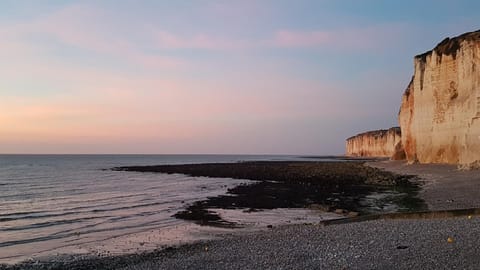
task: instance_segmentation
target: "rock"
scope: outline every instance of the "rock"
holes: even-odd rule
[[[465,168],[477,167],[469,164],[478,164],[480,157],[480,31],[463,34],[454,38],[447,38],[437,45],[434,49],[414,58],[414,74],[403,96],[399,116],[399,120],[402,132],[402,142],[408,163],[436,163],[465,164]]]
[[[405,160],[406,158],[405,150],[403,149],[403,145],[401,141],[399,141],[395,147],[394,151],[391,157],[391,160]]]
[[[261,210],[254,208],[249,208],[245,210],[242,211],[245,213],[260,212]]]
[[[360,214],[357,212],[352,211],[348,212],[348,217],[356,217]]]
[[[344,214],[346,211],[343,209],[335,209],[334,213],[339,214]]]
[[[367,157],[390,157],[394,155],[400,157],[403,150],[398,148],[401,147],[401,132],[399,127],[394,127],[387,130],[381,130],[371,131],[359,134],[355,136],[348,138],[346,142],[346,156]]]
[[[315,204],[311,204],[307,207],[310,209],[318,210],[327,212],[331,211],[331,207],[327,205]]]

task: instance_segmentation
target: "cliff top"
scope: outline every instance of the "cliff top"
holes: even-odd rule
[[[427,57],[433,53],[434,50],[437,55],[452,55],[455,59],[456,54],[459,49],[462,42],[466,40],[467,41],[480,41],[480,30],[476,30],[478,31],[468,32],[463,34],[456,37],[452,38],[447,37],[442,41],[433,49],[422,54],[416,55],[414,58],[425,62]]]
[[[393,127],[387,130],[376,130],[360,133],[351,137],[347,138],[347,141],[354,138],[361,136],[383,136],[389,132],[394,132],[398,134],[400,134],[401,130],[400,127]]]

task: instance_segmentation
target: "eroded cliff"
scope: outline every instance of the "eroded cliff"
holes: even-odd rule
[[[379,130],[362,133],[347,139],[346,144],[346,156],[371,157],[390,157],[394,156],[395,159],[403,159],[403,149],[401,146],[401,133],[399,127],[394,127],[387,130]]]
[[[433,163],[442,163],[475,165],[480,163],[480,31],[463,34],[454,38],[447,38],[437,45],[434,49],[414,58],[414,75],[403,96],[399,116],[399,120],[402,132],[402,141],[408,162]]]

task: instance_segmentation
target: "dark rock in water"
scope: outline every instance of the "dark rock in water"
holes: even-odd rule
[[[309,204],[307,208],[315,210],[319,210],[321,211],[328,212],[332,210],[331,206],[327,205],[315,204]]]
[[[414,197],[419,187],[409,181],[415,176],[398,175],[375,168],[369,167],[360,162],[262,162],[258,162],[223,163],[203,164],[173,165],[118,167],[113,170],[126,171],[169,173],[181,173],[192,176],[217,177],[254,180],[258,181],[237,186],[228,190],[227,195],[223,195],[196,202],[188,206],[186,210],[176,213],[175,217],[194,221],[199,224],[226,227],[234,227],[239,225],[224,220],[216,213],[208,209],[214,208],[227,209],[242,209],[248,211],[281,208],[314,208],[322,210],[342,209],[342,213],[355,212],[362,214],[369,213],[370,204],[365,205],[365,198],[372,193],[398,194],[376,202],[381,204],[374,208],[382,210],[384,205],[393,204],[398,205],[398,209],[424,209],[424,202]]]
[[[229,222],[221,219],[221,217],[214,212],[202,208],[201,205],[193,205],[195,206],[190,206],[187,210],[181,211],[175,214],[174,217],[175,217],[187,220],[194,220],[197,224],[202,225],[207,225],[219,227],[226,227],[231,228],[236,227],[236,223]]]
[[[245,210],[242,212],[249,213],[256,212],[260,212],[261,210],[253,208],[250,208]]]
[[[360,214],[357,212],[351,211],[349,212],[348,212],[347,216],[350,217],[356,217]]]

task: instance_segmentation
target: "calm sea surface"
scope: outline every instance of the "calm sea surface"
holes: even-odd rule
[[[178,211],[184,209],[186,204],[212,196],[223,194],[231,187],[247,181],[229,179],[198,177],[189,177],[178,174],[171,175],[161,174],[111,171],[107,169],[117,166],[225,162],[253,160],[297,160],[302,158],[291,156],[240,156],[218,155],[0,155],[0,263],[5,262],[9,263],[34,257],[73,252],[74,253],[127,251],[126,246],[143,246],[147,244],[151,248],[176,240],[187,239],[186,235],[196,229],[196,225],[171,217]]]

